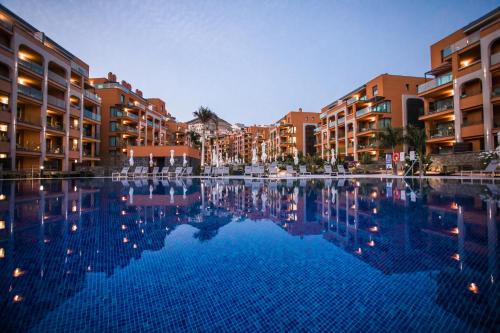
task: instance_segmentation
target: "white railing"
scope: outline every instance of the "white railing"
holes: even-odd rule
[[[358,97],[353,97],[347,100],[347,106],[349,106],[353,104],[357,101],[358,101]]]

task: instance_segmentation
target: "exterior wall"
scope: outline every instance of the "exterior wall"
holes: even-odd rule
[[[93,166],[99,163],[98,152],[99,148],[100,112],[100,100],[95,96],[93,87],[88,80],[89,66],[70,53],[6,8],[0,5],[0,32],[3,42],[0,53],[0,63],[8,68],[9,76],[1,78],[0,93],[3,105],[0,127],[7,127],[9,135],[3,135],[0,157],[3,169],[24,170],[44,168],[48,170],[69,171],[82,164],[89,166]],[[87,129],[86,133],[95,133],[95,138],[83,136],[83,128]],[[72,126],[72,118],[76,125]],[[73,99],[79,102],[72,103]]]
[[[495,99],[494,84],[500,76],[500,50],[492,48],[493,44],[499,45],[500,31],[500,10],[496,9],[478,20],[444,38],[431,46],[431,74],[437,78],[419,88],[419,96],[425,98],[425,115],[421,118],[425,121],[427,133],[430,138],[427,144],[428,151],[433,153],[450,152],[457,143],[467,143],[466,149],[477,151],[494,149],[496,139],[495,135],[500,129],[500,124],[495,124],[495,105],[499,104]],[[442,105],[449,104],[447,108],[441,107],[436,111],[435,105]]]

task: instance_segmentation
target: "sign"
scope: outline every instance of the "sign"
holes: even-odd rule
[[[392,154],[386,154],[386,169],[392,169]]]
[[[386,192],[387,198],[393,197],[392,196],[392,181],[388,181],[390,182],[386,182]]]
[[[393,160],[395,163],[399,162],[400,155],[397,153],[396,152],[393,156]]]
[[[410,151],[409,154],[410,161],[415,161],[416,157],[415,151]]]
[[[400,161],[404,161],[405,159],[405,152],[400,152]]]
[[[415,192],[411,192],[410,194],[410,198],[412,202],[416,202],[416,196]]]

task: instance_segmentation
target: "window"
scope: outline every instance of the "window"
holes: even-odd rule
[[[373,96],[377,96],[378,94],[378,86],[376,85],[372,87],[372,92]]]
[[[120,103],[123,104],[124,104],[125,100],[125,96],[124,95],[120,95]]]
[[[387,128],[391,126],[391,119],[389,118],[383,118],[378,121],[378,128],[381,129]]]
[[[109,145],[113,147],[117,146],[117,137],[110,137],[109,140]]]

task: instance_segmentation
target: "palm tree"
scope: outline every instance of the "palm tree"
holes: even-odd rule
[[[200,148],[201,144],[200,139],[200,135],[194,131],[188,131],[187,134],[189,141],[193,147],[195,147]]]
[[[404,142],[403,128],[399,127],[394,127],[390,126],[385,128],[383,132],[379,133],[378,137],[379,143],[380,148],[390,148],[392,152],[392,156],[394,156],[396,146]],[[395,166],[392,160],[392,165],[393,173],[395,173]]]
[[[202,149],[201,154],[201,165],[204,166],[205,162],[205,147],[206,131],[208,123],[213,120],[214,116],[214,114],[209,108],[204,106],[200,106],[197,111],[193,112],[194,117],[198,119],[201,123],[202,125],[201,146]]]
[[[406,129],[406,133],[404,137],[404,142],[414,149],[418,156],[419,164],[419,174],[420,176],[424,175],[425,171],[424,165],[426,150],[426,143],[427,137],[425,129],[413,126],[408,126]]]

